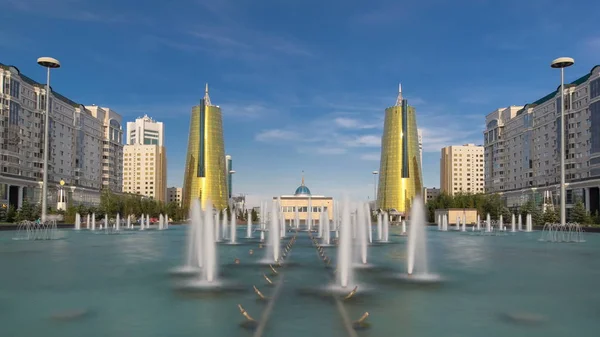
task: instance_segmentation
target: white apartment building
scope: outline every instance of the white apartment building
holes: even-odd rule
[[[86,107],[98,121],[102,121],[103,125],[103,143],[102,166],[102,184],[104,188],[107,188],[114,192],[121,192],[123,184],[123,142],[122,117],[114,111],[109,108],[94,105]]]
[[[486,116],[486,129],[484,133],[484,139],[486,166],[486,192],[497,192],[503,195],[508,207],[517,207],[530,200],[534,200],[537,204],[541,204],[544,192],[550,191],[554,197],[555,203],[559,203],[560,171],[560,86],[555,91],[523,107],[512,107],[497,110]],[[587,209],[593,213],[599,210],[600,164],[600,66],[596,66],[586,75],[570,83],[565,84],[565,96],[566,156],[565,161],[567,189],[566,201],[568,210],[578,200],[583,201]]]
[[[0,64],[0,204],[19,208],[25,199],[33,203],[41,203],[44,141],[44,122],[46,98],[45,84],[41,84],[22,74],[16,67]],[[83,106],[55,92],[50,94],[50,110],[48,192],[48,203],[50,207],[56,208],[58,188],[66,189],[68,202],[95,204],[99,203],[102,184],[102,143],[104,138],[102,122],[96,118]],[[60,188],[60,181],[65,181],[65,186]]]
[[[167,189],[167,202],[169,203],[174,202],[178,203],[176,204],[181,207],[182,197],[182,188],[180,187],[170,187],[168,188]]]
[[[466,144],[461,146],[449,146],[441,149],[440,172],[440,185],[441,192],[451,195],[459,193],[468,193],[472,194],[484,192],[484,150],[483,146],[477,146],[474,144]]]
[[[127,130],[126,145],[132,145],[136,144],[145,145],[155,145],[164,146],[164,126],[162,122],[158,122],[154,120],[146,115],[137,119],[133,122],[127,122]]]
[[[139,194],[164,202],[168,200],[166,187],[167,177],[166,149],[163,144],[164,138],[164,127],[162,122],[158,122],[154,120],[146,115],[146,116],[136,119],[136,122],[127,122],[127,144],[124,148],[124,177],[123,192]]]

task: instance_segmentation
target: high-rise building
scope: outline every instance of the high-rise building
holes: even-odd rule
[[[0,204],[19,208],[25,199],[32,203],[40,203],[42,183],[46,97],[46,86],[21,73],[17,67],[0,64],[0,137]],[[117,183],[120,176],[117,162],[112,171],[109,165],[108,176],[103,177],[104,166],[104,142],[107,134],[105,118],[97,118],[84,105],[77,103],[55,91],[50,91],[50,108],[48,178],[48,207],[57,208],[59,189],[63,189],[68,204],[80,204],[97,205],[100,201],[100,192],[104,181]],[[62,180],[65,185],[59,185]]]
[[[547,95],[523,107],[510,107],[496,110],[486,116],[486,128],[484,135],[486,177],[485,192],[500,193],[504,198],[507,206],[512,208],[517,207],[530,200],[541,206],[545,194],[551,193],[558,204],[560,181],[560,112],[561,96],[559,87]],[[593,213],[600,210],[600,66],[595,66],[590,72],[570,83],[565,83],[564,104],[566,135],[566,194],[567,214],[577,201],[583,201],[587,210]]]
[[[441,149],[440,170],[440,181],[441,191],[449,195],[454,195],[458,193],[465,193],[472,194],[484,192],[484,147],[473,144],[467,144],[460,146],[448,146]]]
[[[423,148],[422,137],[422,133],[421,129],[419,129],[417,130],[418,138],[419,149],[419,153],[421,168],[423,167],[422,161],[423,157]]]
[[[102,186],[114,192],[121,192],[123,184],[123,142],[122,117],[114,111],[109,108],[93,105],[86,107],[96,119],[102,121],[104,137],[103,142],[102,167]]]
[[[166,149],[164,145],[164,127],[162,122],[157,122],[146,115],[131,122],[127,122],[127,144],[124,148],[124,177],[123,192],[139,194],[164,202],[167,200],[167,166]]]
[[[164,146],[164,127],[163,123],[154,120],[145,114],[142,118],[138,118],[133,122],[128,122],[127,126],[126,145],[133,145],[138,144],[141,145],[155,145]]]
[[[422,178],[417,129],[416,112],[414,108],[408,105],[408,101],[402,97],[402,91],[400,85],[396,104],[386,109],[385,114],[384,127],[381,145],[381,155],[379,175],[379,185],[377,203],[380,209],[389,210],[394,209],[402,214],[406,214],[409,210],[414,197],[422,193]]]
[[[232,185],[233,171],[232,162],[232,158],[230,155],[226,155],[226,167],[227,183],[228,195],[228,199],[232,198],[232,192],[233,190]]]
[[[173,202],[177,203],[178,206],[181,206],[182,200],[182,188],[180,187],[171,187],[167,188],[167,202]]]
[[[212,105],[208,93],[208,85],[206,85],[205,94],[199,105],[193,107],[191,113],[189,139],[186,160],[183,191],[182,206],[188,208],[194,199],[200,199],[203,208],[209,199],[217,210],[227,208],[228,202],[226,167],[221,109],[217,106]]]

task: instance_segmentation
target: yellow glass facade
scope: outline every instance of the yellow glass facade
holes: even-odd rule
[[[389,210],[394,209],[406,215],[410,209],[413,198],[422,192],[422,176],[417,129],[416,112],[413,107],[408,106],[407,101],[400,99],[402,103],[385,109],[384,129],[382,138],[377,205],[378,209]]]
[[[201,102],[201,104],[192,108],[188,146],[186,161],[182,200],[182,206],[189,208],[193,200],[200,198],[203,209],[207,200],[211,201],[214,207],[221,210],[228,206],[228,195],[226,177],[226,169],[222,118],[222,114],[219,107],[211,105],[207,95]]]

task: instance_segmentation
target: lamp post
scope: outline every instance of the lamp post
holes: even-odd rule
[[[376,204],[377,202],[377,187],[376,178],[379,172],[377,171],[372,171],[374,182],[374,200]]]
[[[41,222],[45,222],[47,213],[47,201],[48,179],[49,135],[49,125],[50,103],[50,68],[60,68],[60,62],[54,58],[48,57],[39,57],[37,63],[47,69],[46,96],[45,118],[44,129],[44,154],[43,161],[44,167],[43,171],[42,192]]]
[[[566,198],[565,175],[565,147],[566,149],[565,141],[565,126],[564,107],[565,103],[564,98],[564,68],[568,67],[574,64],[574,59],[569,57],[561,57],[552,61],[551,66],[553,68],[558,68],[561,70],[560,101],[560,129],[561,141],[560,156],[560,220],[563,227],[566,223]]]

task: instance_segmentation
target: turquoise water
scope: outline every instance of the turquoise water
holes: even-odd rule
[[[252,332],[239,327],[244,320],[236,307],[239,303],[257,320],[267,304],[257,300],[251,286],[255,285],[268,297],[273,291],[261,276],[270,269],[255,263],[265,255],[258,245],[218,246],[220,270],[224,278],[241,286],[246,291],[215,295],[182,293],[174,286],[182,279],[171,276],[168,271],[181,264],[185,241],[185,226],[173,226],[167,231],[137,231],[119,235],[108,235],[86,231],[63,230],[60,234],[63,239],[52,241],[12,241],[15,232],[0,232],[0,336],[99,336],[252,336]],[[395,244],[369,247],[369,260],[376,268],[356,271],[361,286],[356,297],[343,304],[353,321],[368,310],[370,329],[357,332],[359,336],[461,336],[579,336],[598,336],[600,309],[600,234],[587,234],[585,244],[556,244],[539,242],[540,232],[501,236],[479,236],[456,232],[441,233],[432,228],[427,233],[431,270],[441,275],[445,281],[436,285],[407,284],[392,278],[396,274],[405,271],[406,237],[390,236]],[[288,260],[292,265],[282,268],[284,282],[263,336],[348,336],[335,303],[330,297],[314,296],[314,291],[330,282],[329,272],[318,258],[305,232],[300,234]],[[534,315],[536,321],[527,323],[513,318]],[[56,319],[68,313],[78,313],[74,319]],[[335,260],[335,248],[327,248],[328,255]],[[240,228],[238,238],[245,236],[245,228]],[[236,257],[242,261],[239,265],[232,264]],[[254,249],[255,255],[249,256],[248,249]]]

